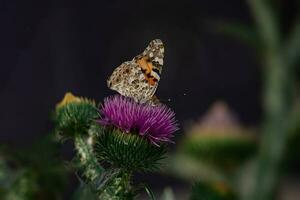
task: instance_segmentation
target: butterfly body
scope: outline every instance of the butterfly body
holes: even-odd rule
[[[164,53],[164,47],[162,41],[157,39],[150,42],[146,49],[139,55],[135,57],[130,61],[126,61],[114,70],[112,74],[107,81],[107,84],[109,88],[116,91],[122,95],[133,98],[136,102],[143,103],[152,102],[153,97],[158,85],[160,79],[160,75],[162,70]]]

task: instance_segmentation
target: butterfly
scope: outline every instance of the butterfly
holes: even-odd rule
[[[164,52],[164,45],[160,39],[152,40],[143,52],[135,57],[130,61],[123,62],[122,64],[115,69],[107,81],[107,86],[111,89],[115,91],[124,96],[133,98],[136,102],[141,103],[149,103],[153,105],[157,104],[157,99],[154,94],[158,86],[162,69],[163,64]]]

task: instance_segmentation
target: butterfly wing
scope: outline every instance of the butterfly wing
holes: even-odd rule
[[[148,97],[150,96],[154,86],[151,86],[147,83],[141,70],[137,63],[133,61],[129,61],[122,63],[120,66],[115,69],[110,77],[107,82],[109,88],[116,91],[121,95],[133,98],[135,101],[145,103],[143,102],[147,102]]]
[[[130,97],[141,103],[150,102],[157,88],[163,64],[164,49],[163,44],[160,40],[157,39],[150,42],[150,43],[144,51],[143,53],[135,57],[132,61],[128,61],[123,63],[113,71],[107,82],[109,88],[116,91],[122,95]]]
[[[152,68],[156,73],[160,75],[162,70],[164,54],[164,46],[161,40],[159,39],[154,39],[156,40],[152,40],[148,46],[146,48],[143,53],[136,57],[135,59],[138,60],[142,58],[146,59],[148,63],[152,64],[153,68]]]

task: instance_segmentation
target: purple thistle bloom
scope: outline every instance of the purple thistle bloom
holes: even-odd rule
[[[115,96],[108,97],[104,100],[104,104],[100,107],[101,117],[99,124],[107,126],[112,125],[118,128],[127,133],[137,131],[139,135],[146,137],[152,144],[158,145],[162,142],[171,142],[171,137],[173,137],[173,134],[178,128],[175,118],[175,113],[171,109],[166,106],[161,104],[156,106],[152,106],[148,104],[141,104],[134,101],[133,99],[119,95],[113,95]]]

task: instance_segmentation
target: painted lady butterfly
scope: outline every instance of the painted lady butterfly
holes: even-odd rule
[[[114,70],[112,74],[107,81],[107,84],[109,88],[116,91],[122,95],[133,98],[136,102],[143,103],[148,103],[155,104],[155,98],[154,94],[157,88],[160,79],[160,75],[162,70],[164,53],[164,46],[161,40],[157,39],[151,41],[143,53],[135,57],[130,61],[126,61]]]

